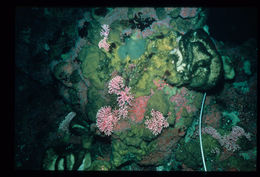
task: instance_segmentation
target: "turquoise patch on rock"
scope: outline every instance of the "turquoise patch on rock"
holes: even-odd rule
[[[125,59],[129,54],[130,59],[133,60],[140,58],[143,53],[145,52],[146,48],[146,41],[143,39],[133,40],[135,39],[126,39],[126,44],[121,46],[120,47],[118,50],[118,54],[121,60]]]
[[[125,59],[126,58],[128,54],[126,45],[122,45],[124,46],[120,46],[118,50],[118,54],[121,60]]]

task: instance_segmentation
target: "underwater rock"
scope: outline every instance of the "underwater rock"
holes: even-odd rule
[[[242,47],[231,46],[226,49],[226,44],[216,41],[217,51],[208,34],[201,29],[207,30],[205,25],[207,14],[205,8],[189,8],[82,8],[69,13],[62,9],[31,8],[41,14],[45,14],[46,18],[38,15],[42,20],[18,17],[25,20],[20,22],[23,27],[22,43],[18,42],[16,65],[17,73],[17,95],[21,97],[16,104],[17,126],[16,135],[16,169],[38,168],[41,161],[41,167],[45,170],[125,170],[133,171],[140,170],[203,170],[198,138],[195,137],[203,93],[194,90],[203,91],[213,88],[221,78],[222,72],[225,80],[235,79],[224,83],[224,87],[220,94],[212,93],[206,98],[215,97],[211,104],[206,103],[203,124],[218,129],[221,134],[225,135],[235,125],[241,125],[252,135],[253,142],[246,137],[242,137],[237,140],[237,145],[242,148],[237,153],[229,152],[227,148],[222,148],[219,142],[208,134],[203,134],[203,145],[208,171],[219,170],[256,170],[256,140],[257,127],[255,123],[257,106],[256,102],[257,88],[256,76],[257,66],[255,44]],[[100,132],[96,124],[96,114],[101,107],[109,105],[116,111],[118,101],[115,95],[107,94],[108,80],[117,75],[124,78],[134,97],[134,101],[129,107],[128,116],[118,121],[114,128],[113,134],[109,137]],[[151,109],[161,112],[170,125],[155,137],[145,125],[146,115],[150,115]],[[97,47],[101,37],[99,33],[101,27],[104,23],[112,28],[107,40],[110,45],[110,52],[105,52]],[[60,115],[71,111],[77,112],[77,117],[71,122],[67,121],[63,135],[59,130],[62,126],[57,127]],[[39,88],[40,96],[25,93],[34,80],[52,88],[48,93],[43,92],[46,87]],[[48,29],[44,35],[30,25],[34,21],[37,29]],[[77,26],[77,20],[86,10],[81,25]],[[18,75],[22,74],[31,76],[25,80]],[[50,99],[43,99],[42,95],[50,95]],[[56,94],[57,88],[64,102]],[[50,109],[43,109],[49,104]],[[44,23],[49,21],[47,17],[51,19],[51,23]],[[47,66],[51,60],[51,67]],[[51,72],[55,77],[50,77]],[[24,13],[29,10],[25,8]]]
[[[223,115],[222,122],[221,120],[222,126],[223,128],[231,130],[232,127],[236,125],[240,122],[240,120],[238,116],[238,112],[234,111],[232,112],[228,112],[224,111],[223,113],[222,111],[222,117]]]
[[[88,131],[88,130],[85,126],[75,123],[76,124],[72,124],[71,128],[71,132],[76,135],[79,136],[81,136],[87,133]]]
[[[244,61],[243,65],[243,69],[245,73],[245,74],[250,75],[252,74],[251,69],[251,65],[249,60],[245,60],[247,61]]]
[[[56,66],[53,67],[53,73],[56,79],[57,79],[62,82],[65,86],[70,87],[72,87],[72,82],[70,81],[70,77],[75,69],[71,62],[60,62],[55,65],[56,64],[52,64]]]
[[[207,112],[204,113],[204,122],[209,126],[213,126],[211,127],[215,128],[219,127],[221,122],[222,116],[220,109],[220,108],[221,107],[216,104],[210,104],[212,105],[207,105]]]
[[[123,29],[122,25],[118,22],[120,21],[117,21],[111,25],[110,28],[114,30],[110,30],[109,36],[108,39],[109,43],[113,42],[119,44],[121,44],[121,32]]]
[[[106,8],[98,8],[94,9],[94,14],[98,16],[104,16],[108,13],[108,9]]]
[[[90,23],[86,21],[85,21],[82,27],[78,29],[79,36],[82,38],[87,37],[88,33],[88,27]]]
[[[181,17],[181,13],[182,13],[180,8],[172,8],[175,9],[171,11],[170,15],[172,18],[170,22],[170,26],[172,26],[174,30],[179,32],[182,35],[186,33],[190,30],[192,29],[194,30],[202,28],[206,25],[207,15],[208,17],[207,13],[208,13],[206,9],[198,8],[197,9],[195,13],[188,14],[186,14],[191,17],[184,17],[186,18]],[[191,14],[193,17],[190,16]],[[192,9],[191,7],[190,9]],[[193,16],[194,15],[196,16]]]
[[[43,161],[43,170],[55,170],[55,164],[58,157],[58,155],[54,152],[55,151],[51,148],[47,150]]]
[[[148,116],[153,108],[154,110],[159,111],[162,113],[162,114],[166,116],[167,115],[169,106],[166,97],[165,99],[165,94],[163,94],[163,91],[159,90],[157,90],[151,97],[148,102],[147,105],[146,113],[148,113]]]
[[[86,153],[82,162],[82,163],[78,169],[79,171],[83,171],[88,169],[89,167],[90,169],[91,163],[91,157],[90,153]]]
[[[196,30],[191,30],[184,35],[181,39],[179,43],[179,53],[177,49],[178,56],[179,56],[178,60],[175,65],[176,65],[176,69],[182,79],[181,80],[182,84],[186,84],[189,88],[199,90],[207,90],[215,86],[219,80],[221,76],[222,72],[222,65],[220,57],[214,45],[209,36],[206,32],[201,29]]]
[[[185,164],[188,167],[194,169],[198,169],[201,165],[202,167],[202,163],[201,156],[199,146],[196,141],[193,140],[188,143],[187,143],[183,146],[178,146],[180,147],[176,148],[175,155],[176,160],[181,162]]]
[[[154,9],[156,10],[156,15],[158,16],[159,20],[161,20],[165,18],[166,16],[167,15],[165,10],[163,9],[165,8],[158,8]]]
[[[52,147],[45,152],[45,154],[42,165],[43,165],[43,170],[72,170],[75,163],[75,158],[74,154],[71,153],[67,155],[59,155],[57,152],[56,153]]]
[[[182,8],[164,8],[166,12],[166,14],[170,16],[172,18],[177,18],[179,16],[181,9]]]
[[[155,142],[151,141],[154,137],[154,136],[148,129],[144,127],[144,124],[132,124],[132,125],[131,129],[128,129],[121,132],[114,132],[116,133],[112,135],[112,149],[113,149],[111,157],[111,162],[113,167],[118,167],[128,163],[129,162],[137,162],[141,160],[145,155],[155,148]]]
[[[254,148],[244,152],[240,152],[239,155],[240,156],[244,157],[242,158],[246,160],[256,159],[257,153],[256,147],[254,147]]]
[[[198,8],[181,8],[180,14],[179,15],[183,18],[192,18],[196,16],[198,14],[199,10]]]
[[[82,147],[85,149],[90,150],[90,149],[92,145],[93,140],[93,136],[82,136]]]
[[[129,116],[132,121],[137,122],[135,123],[141,122],[143,121],[147,105],[147,103],[149,99],[149,97],[147,96],[140,96],[142,97],[137,97],[134,101],[132,108],[129,111]]]
[[[231,59],[227,56],[222,56],[221,59],[222,57],[223,65],[224,73],[224,77],[226,80],[230,80],[234,78],[235,76],[235,71],[232,65],[232,63]]]
[[[73,170],[73,166],[75,162],[75,157],[72,153],[68,155],[64,158],[66,158],[66,162],[67,170]]]
[[[57,169],[58,170],[64,170],[64,166],[65,162],[64,163],[64,158],[60,158],[58,162]]]
[[[88,79],[90,81],[91,85],[95,87],[97,89],[103,89],[104,85],[101,78],[105,76],[104,75],[103,72],[98,72],[98,74],[93,74],[96,73],[97,73],[100,61],[104,62],[106,58],[105,56],[98,47],[94,46],[90,46],[90,47],[83,48],[82,50],[79,54],[79,59],[82,63],[80,66],[82,73],[83,77]]]
[[[151,43],[153,47],[154,45],[155,47],[156,48],[158,52],[169,52],[175,48],[179,47],[178,46],[178,36],[176,32],[171,31],[169,32],[168,33],[164,35],[163,36],[162,32],[160,36],[156,36],[157,38],[153,43],[153,41],[147,44],[150,44],[150,46],[147,47],[148,51],[151,47]]]
[[[97,160],[93,161],[93,162],[90,168],[89,168],[90,170],[99,171],[107,171],[111,170],[111,164],[109,162],[102,160]]]
[[[149,144],[153,144],[154,147],[148,152],[143,157],[142,159],[138,161],[138,164],[144,166],[142,165],[147,166],[151,165],[154,166],[158,166],[163,164],[167,161],[169,160],[170,156],[172,150],[176,148],[178,140],[179,141],[181,137],[182,136],[179,136],[178,128],[168,128],[164,130],[163,131],[160,136],[159,136],[153,141]]]
[[[95,15],[96,14],[92,13],[93,18],[97,21],[100,22],[96,24],[106,24],[111,25],[115,22],[117,21],[128,20],[128,9],[130,8],[107,8],[106,15],[104,17]],[[104,13],[103,14],[104,16]]]

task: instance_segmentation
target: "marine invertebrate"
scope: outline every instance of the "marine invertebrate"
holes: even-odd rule
[[[152,109],[151,112],[152,119],[151,117],[151,119],[147,119],[145,122],[145,123],[147,126],[147,128],[151,130],[154,135],[157,135],[161,133],[162,129],[162,128],[166,128],[170,125],[169,124],[165,118],[164,117],[162,113],[158,111],[156,111]]]
[[[245,133],[244,129],[243,128],[238,126],[234,126],[233,125],[232,130],[230,133],[223,136],[220,135],[217,131],[217,130],[212,127],[209,126],[202,129],[202,133],[205,133],[210,135],[220,143],[220,145],[227,149],[228,151],[233,152],[240,149],[239,145],[236,143],[238,139],[242,136],[244,136],[249,140],[251,140],[251,136],[249,133]]]
[[[123,107],[125,104],[126,103],[131,106],[131,103],[134,97],[131,95],[130,90],[132,88],[125,87],[123,91],[122,89],[118,94],[118,98],[117,99],[119,107]]]
[[[110,29],[109,26],[110,25],[104,24],[100,27],[102,27],[100,34],[100,36],[104,36],[104,38],[100,41],[98,45],[100,47],[98,48],[103,48],[107,51],[109,51],[110,44],[107,43],[107,41]]]
[[[114,127],[118,120],[117,115],[116,117],[116,112],[112,112],[112,110],[110,106],[106,106],[99,109],[96,116],[97,120],[96,124],[100,131],[105,133],[105,134],[109,136],[112,132]]]
[[[109,81],[108,89],[109,87],[108,93],[111,94],[116,93],[114,94],[119,94],[120,90],[122,90],[124,86],[123,79],[122,77],[117,75],[118,76],[116,76],[112,79]]]

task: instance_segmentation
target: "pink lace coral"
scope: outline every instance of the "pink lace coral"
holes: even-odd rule
[[[123,79],[121,76],[116,76],[111,80],[110,81],[108,87],[109,88],[108,92],[109,94],[113,94],[114,93],[118,95],[121,90],[122,90],[124,86]]]
[[[110,136],[113,131],[114,126],[115,127],[117,123],[120,118],[126,118],[128,115],[129,104],[131,107],[131,103],[134,98],[131,94],[130,92],[130,88],[124,86],[123,79],[121,76],[117,76],[110,80],[108,87],[109,89],[108,93],[109,92],[110,94],[114,93],[118,96],[117,100],[119,107],[119,109],[115,109],[113,112],[110,106],[100,108],[97,113],[97,117],[96,115],[97,121],[97,126],[102,133],[103,131],[106,135]]]
[[[99,109],[96,116],[97,118],[97,123],[96,121],[97,126],[102,133],[103,131],[106,135],[110,136],[112,132],[114,127],[118,120],[116,113],[112,112],[110,106],[106,107],[103,107]]]
[[[104,50],[109,51],[110,44],[107,43],[107,38],[106,37],[100,41],[98,45],[100,49],[101,48],[104,48]]]
[[[123,82],[123,78],[120,76],[116,76],[111,80],[110,81],[108,86],[109,90],[108,93],[113,94],[111,93],[115,93],[118,97],[117,98],[118,105],[119,107],[118,114],[119,118],[126,118],[128,114],[128,106],[131,106],[132,102],[134,98],[130,92],[130,90],[131,88],[125,86]]]
[[[104,38],[100,41],[98,45],[100,47],[98,48],[103,48],[107,51],[109,51],[110,44],[107,43],[107,41],[109,33],[110,30],[109,25],[104,24],[100,27],[102,27],[100,34],[100,36],[104,36]]]
[[[105,24],[104,24],[100,27],[102,27],[100,34],[100,36],[104,36],[106,39],[108,37],[110,29],[109,25]]]
[[[118,117],[121,118],[126,118],[128,115],[128,107],[129,106],[125,105],[121,107],[120,107],[118,111]]]
[[[125,87],[125,89],[120,91],[119,93],[118,91],[118,97],[117,99],[119,107],[122,107],[126,104],[124,103],[128,103],[131,107],[131,103],[134,98],[131,94],[130,91],[131,88]]]
[[[162,113],[158,111],[156,111],[152,109],[151,114],[152,118],[151,119],[147,119],[145,122],[145,123],[147,126],[147,128],[151,130],[154,135],[157,135],[161,133],[163,127],[165,128],[169,126],[169,124],[165,118],[164,117]]]

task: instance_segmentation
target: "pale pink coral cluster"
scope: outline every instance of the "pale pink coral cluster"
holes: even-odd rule
[[[109,136],[112,133],[114,128],[119,120],[123,117],[123,119],[128,117],[128,112],[130,105],[132,108],[132,103],[134,99],[133,95],[130,92],[130,87],[125,86],[123,77],[117,75],[117,76],[110,80],[108,84],[108,93],[111,94],[116,94],[117,96],[117,100],[119,108],[112,111],[111,107],[109,106],[100,108],[98,112],[96,117],[97,119],[97,126],[101,132],[105,132],[104,133]],[[169,125],[166,118],[165,118],[161,112],[152,109],[151,112],[151,118],[146,120],[145,122],[146,126],[146,128],[150,129],[154,135],[157,135],[161,133],[162,129],[168,127]],[[145,112],[144,110],[143,113]]]
[[[108,87],[109,90],[108,91],[109,94],[114,94],[112,93],[119,94],[120,90],[122,90],[124,87],[123,78],[120,76],[115,76],[114,78],[110,80]]]
[[[128,116],[128,111],[129,107],[127,105],[123,105],[125,106],[119,107],[118,111],[118,115],[119,117],[124,119],[125,118]]]
[[[97,120],[97,126],[102,133],[103,131],[106,135],[110,136],[113,131],[113,129],[118,120],[117,116],[117,112],[115,111],[112,112],[112,110],[110,106],[106,106],[99,109],[96,116]]]
[[[100,27],[102,27],[100,34],[100,36],[105,36],[103,37],[108,38],[109,32],[110,30],[109,25],[104,24]]]
[[[251,140],[250,134],[246,133],[245,132],[243,128],[238,126],[234,126],[233,128],[232,126],[232,130],[230,134],[228,135],[224,135],[220,141],[219,141],[221,145],[225,147],[228,150],[233,152],[240,149],[239,145],[237,144],[236,143],[238,139],[242,136],[244,136],[249,140]]]
[[[98,45],[100,49],[101,48],[104,48],[104,50],[109,51],[110,44],[107,43],[107,38],[105,38],[101,40]]]
[[[117,122],[121,118],[125,118],[128,116],[128,112],[129,106],[131,106],[132,101],[134,98],[130,92],[130,88],[126,87],[125,87],[123,78],[120,76],[116,76],[112,79],[111,79],[108,85],[109,90],[108,91],[109,94],[115,94],[118,96],[117,100],[119,107],[119,109],[115,109],[113,112],[110,106],[106,107],[103,107],[98,111],[97,116],[97,126],[101,132],[103,132],[107,135],[109,136],[113,130],[114,127]]]
[[[221,140],[222,138],[222,137],[217,131],[217,130],[210,126],[203,128],[202,129],[202,133],[205,133],[211,135],[214,139]]]
[[[110,30],[109,25],[104,24],[100,27],[102,27],[100,34],[100,36],[104,36],[104,38],[100,41],[98,45],[100,47],[98,48],[103,48],[107,51],[109,51],[110,44],[107,43],[107,41],[109,33]]]
[[[221,136],[217,131],[217,130],[212,127],[209,126],[202,129],[202,133],[205,133],[210,135],[219,142],[221,146],[225,147],[228,151],[232,151],[233,152],[240,149],[239,145],[236,143],[238,139],[242,136],[244,136],[249,140],[251,140],[251,137],[249,133],[245,133],[244,129],[241,127],[237,126],[233,126],[232,129],[231,133],[227,135]]]
[[[170,125],[169,124],[165,118],[164,117],[162,113],[158,111],[156,111],[152,109],[151,112],[152,119],[151,117],[151,119],[147,119],[145,122],[145,123],[147,126],[147,128],[151,130],[154,135],[157,135],[161,133],[162,129],[162,128],[166,128]]]
[[[119,107],[123,107],[126,103],[131,106],[132,101],[134,97],[131,95],[130,90],[132,88],[125,87],[124,90],[122,90],[117,94],[118,96],[117,100],[119,105]]]
[[[132,102],[134,98],[130,91],[131,88],[125,86],[123,82],[123,78],[120,76],[116,76],[110,81],[108,86],[109,90],[108,92],[111,94],[113,94],[113,93],[117,95],[117,100],[119,107],[119,117],[126,118],[128,114],[128,109],[132,104]]]

